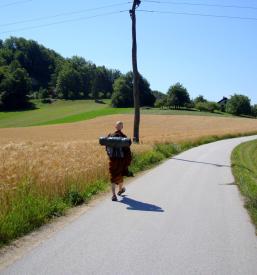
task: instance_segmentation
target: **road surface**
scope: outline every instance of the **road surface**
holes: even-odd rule
[[[39,245],[22,258],[4,270],[0,274],[49,275],[84,274],[137,274],[153,275],[164,274],[205,274],[227,274],[257,275],[257,239],[254,228],[246,211],[243,206],[243,202],[233,178],[230,165],[230,156],[233,148],[241,142],[257,138],[256,136],[220,141],[195,148],[176,156],[138,178],[128,185],[126,195],[117,202],[111,202],[109,196],[76,220],[69,224],[49,239]]]

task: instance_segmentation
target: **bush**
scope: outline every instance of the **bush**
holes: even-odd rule
[[[84,199],[80,192],[79,192],[75,186],[72,186],[71,190],[67,193],[66,198],[66,200],[70,205],[75,206],[82,204],[84,201]]]
[[[163,108],[167,106],[167,98],[166,96],[158,99],[156,99],[154,106],[154,107],[163,109]]]
[[[195,108],[201,111],[211,112],[213,113],[214,111],[219,109],[218,104],[214,102],[198,102],[195,104]]]

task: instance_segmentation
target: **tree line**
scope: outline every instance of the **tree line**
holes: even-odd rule
[[[28,107],[30,98],[41,99],[65,99],[69,100],[80,99],[93,99],[112,98],[113,106],[118,107],[133,107],[133,97],[129,90],[132,89],[132,74],[130,73],[123,75],[119,70],[106,68],[105,66],[96,66],[93,62],[85,60],[83,57],[75,56],[71,58],[65,58],[56,52],[45,47],[32,40],[27,40],[23,38],[10,37],[4,41],[0,40],[0,106],[5,109],[16,109]],[[141,103],[153,106],[155,98],[151,92],[150,85],[142,76],[140,80],[141,84],[142,94]],[[128,92],[123,95],[118,89],[123,81],[126,87],[121,87]],[[118,83],[115,83],[116,79]]]
[[[195,109],[200,111],[211,112],[217,111],[224,112],[234,115],[245,115],[257,117],[257,104],[251,105],[251,100],[247,96],[240,94],[236,94],[232,95],[229,99],[224,97],[220,102],[207,101],[202,94],[198,96],[194,99],[190,99],[190,96],[186,88],[180,83],[176,83],[169,88],[167,94],[164,94],[157,91],[153,92],[156,98],[155,107],[162,108],[162,109],[166,108],[171,109],[169,108],[182,109],[180,108],[189,109]]]
[[[118,69],[110,69],[103,66],[98,66],[82,57],[76,56],[69,58],[65,58],[53,50],[47,48],[33,40],[27,40],[23,38],[11,37],[4,41],[0,40],[0,109],[14,110],[30,107],[30,99],[40,99],[44,102],[50,102],[54,99],[64,99],[68,100],[83,99],[93,99],[97,100],[105,98],[109,98],[113,107],[133,107],[133,75],[131,71],[123,75]],[[251,105],[248,97],[238,94],[233,95],[229,100],[220,104],[206,100],[202,95],[195,98],[191,99],[187,89],[180,83],[176,83],[170,87],[166,94],[156,91],[152,91],[148,80],[139,74],[140,105],[144,106],[173,109],[189,108],[190,109],[194,108],[201,111],[213,112],[217,110],[230,113],[236,115],[250,115],[257,116],[257,105]]]

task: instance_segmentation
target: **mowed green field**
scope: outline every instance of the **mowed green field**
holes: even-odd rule
[[[244,143],[235,148],[232,154],[232,163],[233,173],[235,177],[237,186],[238,185],[241,192],[245,198],[245,205],[248,210],[257,229],[257,140],[252,141]]]
[[[70,101],[58,100],[51,104],[43,104],[38,100],[34,102],[36,108],[32,110],[9,112],[0,112],[0,128],[21,127],[67,123],[69,123],[91,119],[101,116],[116,114],[134,114],[133,108],[114,108],[110,107],[110,100],[102,100],[106,104],[97,103],[93,100],[78,100]],[[214,113],[202,112],[191,110],[162,110],[158,108],[142,108],[142,114],[171,115],[187,115],[229,116],[228,114],[222,113]]]
[[[97,103],[93,100],[79,100],[69,101],[59,100],[51,104],[43,104],[38,101],[34,102],[37,109],[23,111],[9,112],[0,112],[0,128],[17,127],[23,127],[40,125],[44,125],[64,123],[69,123],[84,120],[91,119],[100,116],[123,113],[129,113],[133,110],[129,108],[113,108],[109,106],[110,101],[108,100],[102,101],[106,104]]]

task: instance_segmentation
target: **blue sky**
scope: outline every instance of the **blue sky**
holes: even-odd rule
[[[170,85],[176,82],[181,82],[188,90],[192,99],[200,94],[204,95],[207,99],[215,101],[235,93],[241,93],[250,97],[252,104],[257,104],[257,20],[245,20],[166,14],[137,12],[138,26],[138,64],[139,70],[149,81],[152,88],[166,93]],[[5,39],[12,35],[35,40],[49,48],[53,49],[66,57],[77,55],[82,56],[98,65],[105,65],[110,68],[115,68],[120,70],[124,73],[131,70],[131,22],[128,12],[90,18],[92,16],[129,9],[132,5],[122,0],[100,0],[90,1],[86,0],[60,1],[38,0],[23,1],[13,0],[0,0],[0,38]],[[149,3],[142,1],[140,9],[177,12],[222,15],[257,18],[257,9],[245,9],[208,7],[184,5]],[[200,1],[187,0],[188,3],[196,3],[250,6],[257,8],[257,1],[226,0]],[[5,24],[55,15],[68,12],[77,12],[69,15],[10,25]],[[92,11],[87,11],[87,9],[122,3],[126,4]],[[67,20],[78,20],[79,21],[69,22],[44,27],[41,25]],[[182,2],[180,1],[166,0],[165,2]]]

